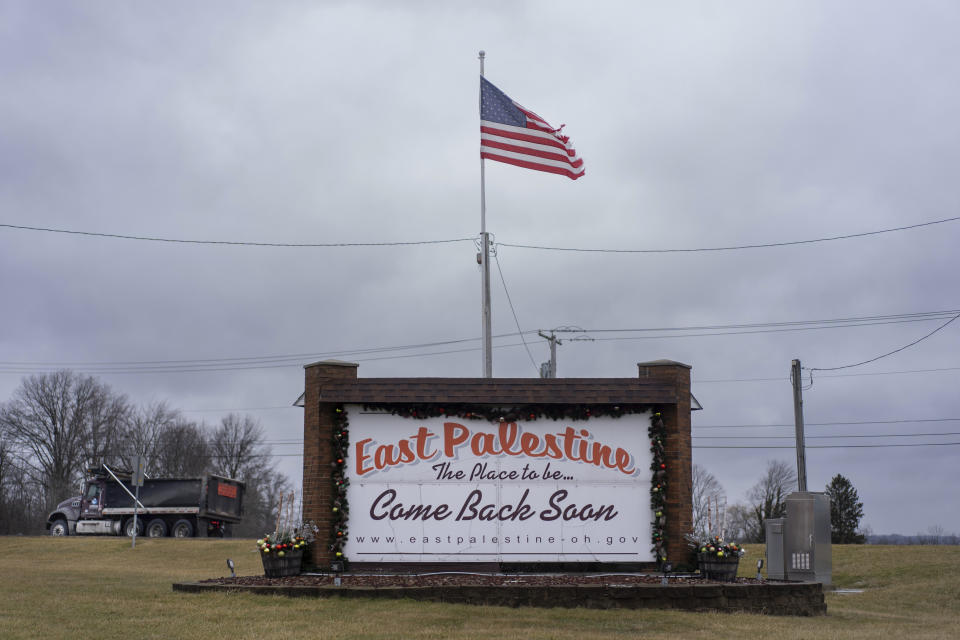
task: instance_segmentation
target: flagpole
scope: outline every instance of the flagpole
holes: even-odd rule
[[[486,230],[485,181],[485,159],[481,157],[480,164],[481,190],[480,189],[481,207],[481,254],[482,282],[482,322],[483,378],[492,378],[492,339],[491,316],[490,281],[490,269],[489,264],[490,248],[489,235]],[[484,63],[485,53],[482,49],[479,53],[480,67],[480,76],[484,77]],[[482,94],[479,102],[482,106]]]

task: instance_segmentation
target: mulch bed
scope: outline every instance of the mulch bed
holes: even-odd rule
[[[662,575],[636,574],[479,574],[456,573],[390,575],[374,574],[342,574],[342,587],[387,588],[410,587],[459,586],[559,586],[582,585],[625,586],[645,584],[658,585],[662,583]],[[219,578],[199,581],[203,584],[212,584],[242,586],[334,586],[334,576],[330,574],[302,574],[280,578],[269,578],[261,575]],[[709,581],[695,576],[670,576],[669,585],[732,584]],[[756,579],[738,578],[736,584],[763,584]]]

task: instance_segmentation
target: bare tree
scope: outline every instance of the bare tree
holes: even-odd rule
[[[726,498],[724,490],[714,475],[701,465],[695,463],[692,467],[692,486],[693,526],[694,534],[700,538],[718,534],[720,531],[711,531],[710,520],[717,522],[723,517],[716,513],[719,507],[725,506]]]
[[[273,463],[254,470],[244,477],[245,486],[244,503],[244,521],[234,526],[233,534],[239,537],[256,537],[273,528],[277,517],[277,496],[289,494],[292,490],[291,484],[286,476],[276,470]]]
[[[15,516],[11,498],[9,485],[13,478],[13,461],[9,443],[0,430],[0,534],[8,535],[12,533],[11,526],[14,524]]]
[[[180,418],[177,411],[169,408],[165,402],[157,402],[131,411],[123,437],[123,443],[120,449],[123,460],[123,466],[131,470],[134,465],[134,456],[145,456],[147,464],[145,471],[151,475],[159,475],[160,471],[158,459],[159,455],[158,450],[165,441],[161,438],[165,432],[175,426]],[[167,456],[169,460],[175,456]]]
[[[18,461],[7,439],[0,437],[0,535],[40,533],[43,529],[44,506],[42,500],[42,488],[27,469]]]
[[[106,385],[89,376],[80,376],[67,369],[53,373],[37,375],[24,378],[10,401],[0,407],[0,426],[14,448],[18,449],[25,468],[34,472],[42,483],[46,505],[51,506],[68,495],[70,489],[82,471],[83,464],[89,461],[87,444],[90,439],[97,438],[97,445],[88,452],[96,455],[112,426],[118,407],[125,402]]]
[[[182,477],[197,477],[211,469],[210,447],[204,425],[182,419],[178,417],[160,431],[151,462],[151,469],[157,476]]]
[[[784,517],[786,513],[786,506],[785,499],[790,492],[794,491],[797,485],[797,477],[793,468],[788,462],[777,460],[770,460],[767,465],[766,474],[747,493],[753,516],[753,523],[749,529],[752,536],[752,541],[761,542],[763,538],[763,522],[767,519]]]
[[[757,527],[752,507],[747,505],[738,503],[729,507],[726,512],[727,518],[725,537],[729,540],[745,542],[751,542],[762,541],[763,535],[763,531]]]
[[[270,453],[263,443],[263,431],[258,421],[249,416],[230,413],[221,420],[221,425],[214,430],[210,442],[213,467],[218,474],[233,478],[243,479],[245,475],[265,464],[263,457],[269,457]]]
[[[89,407],[86,434],[82,442],[84,457],[82,468],[97,467],[104,463],[115,463],[122,462],[120,451],[121,443],[128,420],[134,411],[125,396],[107,392],[95,394]]]
[[[943,540],[945,536],[945,529],[942,525],[936,524],[929,527],[927,531],[929,543],[935,545],[943,544]]]
[[[236,535],[259,535],[271,528],[276,516],[276,496],[290,491],[290,484],[285,475],[277,471],[270,448],[264,441],[262,428],[258,422],[249,416],[230,414],[222,418],[221,425],[212,433],[211,442],[213,467],[216,473],[241,480],[245,483],[244,512],[244,522],[235,528]]]

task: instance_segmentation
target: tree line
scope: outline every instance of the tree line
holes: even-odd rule
[[[725,492],[716,477],[700,465],[693,465],[692,487],[694,532],[701,537],[716,535],[723,529],[726,538],[746,542],[765,542],[764,520],[786,517],[786,497],[797,489],[797,475],[791,464],[780,460],[769,460],[763,476],[746,492],[746,501],[727,506]],[[863,505],[852,482],[838,473],[824,489],[831,501],[831,541],[836,544],[857,544],[866,542],[865,532],[860,529],[860,521],[863,516]]]
[[[716,477],[701,465],[693,464],[692,484],[694,534],[701,538],[720,534],[721,527],[727,539],[748,542],[764,542],[765,534],[763,522],[769,518],[782,518],[786,516],[786,497],[797,489],[797,477],[792,465],[784,461],[769,460],[763,476],[746,492],[746,501],[727,506],[725,492]],[[841,474],[836,474],[824,489],[831,501],[831,542],[835,544],[952,545],[960,544],[960,536],[946,532],[941,525],[932,525],[926,532],[913,535],[888,534],[884,535],[873,534],[869,527],[861,527],[860,522],[864,514],[863,505],[853,484]]]
[[[0,404],[0,535],[44,533],[46,515],[62,500],[77,494],[86,469],[105,464],[129,471],[137,455],[145,458],[149,477],[197,477],[209,472],[245,482],[244,521],[233,528],[234,536],[257,536],[272,528],[276,496],[291,490],[290,480],[278,471],[260,424],[252,416],[229,413],[213,426],[190,420],[163,401],[139,406],[95,377],[64,370],[24,378],[9,400]]]
[[[952,533],[950,534],[943,532],[943,527],[935,525],[929,528],[927,533],[920,533],[913,535],[889,534],[870,534],[866,535],[868,544],[891,545],[960,545],[960,535]],[[930,533],[929,530],[934,530],[934,533]]]

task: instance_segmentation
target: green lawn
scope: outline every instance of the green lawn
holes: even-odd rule
[[[609,638],[872,638],[960,638],[960,547],[918,547],[834,546],[834,582],[838,588],[864,589],[863,594],[827,594],[828,616],[816,618],[790,618],[740,614],[696,614],[667,611],[516,609],[395,601],[320,599],[290,599],[239,594],[181,594],[172,592],[171,583],[227,575],[226,557],[234,558],[239,575],[262,573],[252,540],[139,540],[134,550],[126,538],[38,538],[0,537],[0,637],[5,638],[406,638],[470,639]],[[741,565],[741,574],[750,575],[763,546],[753,545]]]

